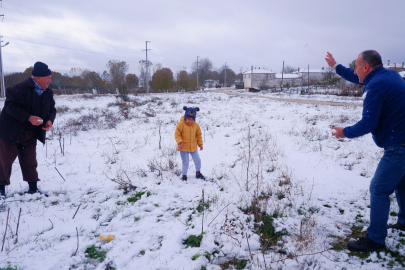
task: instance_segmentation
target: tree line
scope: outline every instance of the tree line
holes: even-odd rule
[[[187,72],[185,67],[174,75],[170,68],[164,67],[159,63],[153,64],[152,62],[140,61],[138,68],[140,72],[140,76],[128,72],[129,66],[125,61],[111,60],[107,62],[106,69],[102,72],[97,72],[77,67],[71,68],[69,72],[64,74],[54,71],[52,73],[52,81],[50,86],[56,93],[77,92],[92,92],[100,94],[114,93],[118,93],[125,96],[130,93],[140,92],[144,92],[147,82],[151,92],[162,92],[184,90],[188,91],[193,90],[197,87],[197,73],[198,75],[198,84],[200,88],[205,80],[218,80],[220,84],[225,84],[225,72],[226,74],[226,84],[233,84],[237,77],[235,73],[227,67],[223,66],[217,70],[215,70],[211,61],[207,58],[204,58],[199,61],[198,66],[196,61],[192,63],[191,73]],[[5,74],[4,78],[6,87],[11,86],[31,76],[32,66],[27,68],[24,72],[13,72]],[[241,73],[239,77],[241,80]]]

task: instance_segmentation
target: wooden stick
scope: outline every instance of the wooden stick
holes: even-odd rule
[[[79,247],[79,241],[78,230],[76,226],[77,236],[77,248],[74,254],[74,257],[76,255]]]
[[[201,235],[203,234],[203,230],[204,216],[204,206],[205,208],[204,203],[204,189],[202,189],[202,212],[203,210],[202,217],[202,231]]]
[[[57,171],[64,181],[66,181],[62,175],[61,174],[55,166],[56,171]]]
[[[83,202],[81,202],[78,207],[72,219],[74,219],[82,203]]]
[[[227,203],[229,204],[225,206],[217,215],[216,217],[215,215],[215,218],[208,224],[208,228],[210,225],[216,218],[223,210],[231,204],[232,203]]]
[[[6,225],[4,234],[3,239],[2,247],[1,251],[3,251],[5,241],[7,229],[9,217],[10,207],[8,210]]]
[[[52,226],[51,230],[52,230],[54,226],[53,225],[52,221],[49,219],[50,223],[51,221]]]
[[[16,232],[16,236],[15,245],[18,241],[18,232],[20,219],[21,211],[23,209],[20,208],[18,220],[17,225]]]

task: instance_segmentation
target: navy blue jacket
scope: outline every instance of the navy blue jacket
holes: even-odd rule
[[[34,114],[36,101],[40,98],[36,92],[33,80],[30,78],[6,89],[6,98],[4,106],[0,115],[0,138],[9,144],[14,145],[19,139],[29,123],[28,118]],[[56,115],[55,102],[53,96],[53,91],[48,87],[42,95],[42,102],[40,111],[40,115],[34,115],[44,119],[43,123],[36,128],[37,139],[43,143],[45,143],[46,130],[41,130],[49,119],[53,124]]]
[[[354,70],[338,65],[335,71],[345,79],[354,83],[364,85],[363,96],[364,100],[363,105],[362,119],[354,125],[343,129],[344,135],[349,138],[359,137],[371,132],[375,143],[380,147],[385,147],[405,142],[405,82],[397,72],[380,67],[376,68],[368,74],[362,83],[359,83],[358,76],[354,74]]]

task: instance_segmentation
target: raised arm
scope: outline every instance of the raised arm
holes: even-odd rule
[[[354,70],[349,68],[347,68],[340,64],[338,64],[331,53],[327,52],[326,58],[325,59],[328,65],[336,70],[336,73],[342,77],[346,80],[356,84],[363,84],[359,82],[358,76],[354,74]]]

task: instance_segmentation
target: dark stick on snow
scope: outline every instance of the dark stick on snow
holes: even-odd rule
[[[49,218],[50,223],[51,221],[52,226],[51,230],[52,230],[54,226],[51,220]]]
[[[74,219],[82,203],[80,203],[72,219]]]
[[[62,143],[62,137],[61,132],[59,135],[60,139],[59,137],[59,142],[60,146],[61,154],[63,154]]]
[[[76,226],[77,236],[77,248],[74,254],[74,257],[76,255],[79,247],[79,241],[78,230]]]
[[[16,238],[15,243],[19,242],[18,241],[18,232],[20,219],[21,211],[23,209],[20,208],[18,219],[16,231]]]
[[[209,228],[210,225],[217,217],[223,210],[231,204],[232,203],[228,203],[214,218],[208,225]]]
[[[3,251],[5,241],[6,235],[8,224],[9,217],[10,207],[8,210],[6,225],[4,234],[3,238],[2,247],[1,251]]]
[[[62,175],[61,174],[55,166],[56,171],[57,171],[64,181],[66,181]]]
[[[204,189],[202,189],[202,213],[203,211],[202,216],[202,231],[201,235],[203,234],[203,230],[204,216],[204,206],[205,208],[204,201]]]

